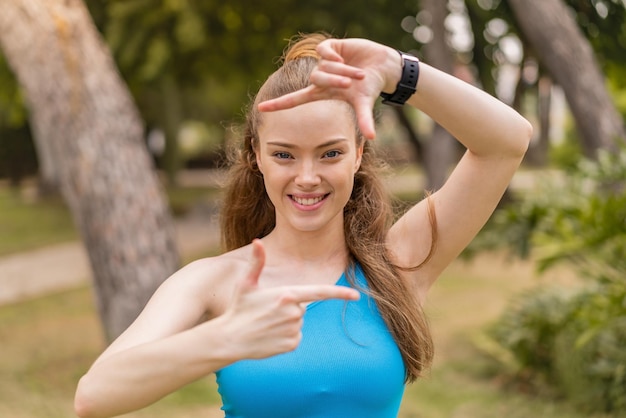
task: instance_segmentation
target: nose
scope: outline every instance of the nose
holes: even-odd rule
[[[314,161],[304,160],[300,162],[295,180],[295,182],[299,187],[306,188],[310,188],[319,185],[321,181],[318,171],[318,167]]]

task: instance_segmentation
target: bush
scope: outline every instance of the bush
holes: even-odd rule
[[[481,350],[489,355],[507,369],[510,378],[525,387],[543,388],[547,385],[553,385],[556,381],[553,372],[555,355],[554,351],[555,339],[559,331],[567,321],[571,309],[570,304],[573,294],[565,294],[562,289],[552,287],[535,289],[522,294],[515,298],[500,319],[486,330],[485,335],[477,341]]]
[[[554,372],[559,384],[569,399],[573,400],[580,407],[590,411],[626,411],[626,337],[626,286],[618,285],[606,285],[580,294],[573,304],[576,308],[571,318],[555,339],[555,353]]]
[[[515,366],[507,368],[512,377],[528,381],[535,386],[549,384],[575,402],[593,411],[613,412],[626,410],[626,303],[626,147],[617,153],[600,152],[597,161],[584,160],[566,179],[554,177],[547,180],[533,196],[499,211],[477,241],[475,248],[491,248],[506,245],[518,256],[526,258],[532,251],[540,272],[564,261],[572,264],[586,281],[586,286],[575,293],[563,293],[565,289],[542,289],[521,296],[487,332],[482,345],[495,358],[507,358],[503,351],[513,358]]]
[[[498,210],[484,229],[465,252],[470,255],[485,249],[508,248],[512,255],[524,258],[533,253],[541,272],[559,262],[572,262],[582,275],[592,280],[615,281],[626,280],[626,146],[618,153],[600,152],[597,161],[582,160],[575,172],[568,173],[566,177],[553,173],[547,174],[537,189],[523,199]]]
[[[558,168],[567,171],[571,171],[576,169],[577,165],[583,157],[583,153],[581,145],[581,141],[577,132],[575,122],[570,118],[568,118],[565,125],[565,130],[562,141],[556,144],[551,143],[548,152],[548,157],[550,164]]]
[[[564,395],[578,406],[589,412],[605,412],[626,411],[626,317],[626,286],[622,282],[585,287],[579,290],[566,292],[562,288],[550,287],[535,289],[516,298],[498,321],[488,328],[484,336],[477,340],[478,347],[501,365],[508,380],[527,391]]]

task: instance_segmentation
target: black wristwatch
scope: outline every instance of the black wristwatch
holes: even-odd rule
[[[381,103],[394,106],[403,106],[408,99],[415,93],[418,79],[419,77],[419,60],[417,57],[398,51],[400,53],[402,60],[402,74],[401,79],[398,83],[394,92],[390,93],[381,92],[380,95],[383,99]]]

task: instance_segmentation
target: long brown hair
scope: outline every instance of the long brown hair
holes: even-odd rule
[[[378,173],[383,163],[374,154],[374,150],[357,130],[357,140],[364,145],[361,165],[355,176],[354,186],[351,197],[344,209],[344,228],[346,244],[353,264],[359,262],[367,279],[369,291],[400,350],[406,369],[406,382],[414,381],[432,363],[433,351],[433,342],[425,315],[410,284],[402,278],[401,271],[408,269],[394,264],[385,243],[387,234],[394,217],[393,206]],[[319,58],[315,48],[323,40],[329,37],[324,34],[303,35],[291,42],[284,54],[282,66],[267,79],[248,110],[242,146],[234,153],[222,209],[221,226],[223,245],[227,251],[249,244],[254,238],[260,238],[270,233],[275,226],[275,209],[265,191],[262,175],[256,165],[255,148],[258,143],[258,129],[263,117],[257,109],[257,103],[304,88],[309,84],[309,77]],[[432,255],[436,237],[436,228],[434,214],[429,202],[433,240],[430,251]]]

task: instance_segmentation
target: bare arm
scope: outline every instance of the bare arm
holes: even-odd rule
[[[416,94],[411,97],[408,103],[425,112],[446,129],[466,147],[467,151],[442,188],[431,196],[436,213],[438,241],[432,257],[420,270],[413,273],[421,292],[425,292],[441,273],[471,241],[489,218],[503,194],[526,151],[532,131],[530,124],[511,108],[484,92],[452,76],[421,63],[419,81]],[[418,264],[424,259],[430,247],[430,228],[426,201],[422,201],[404,215],[389,231],[389,244],[401,263],[410,266]]]
[[[186,267],[167,280],[157,291],[135,322],[105,350],[79,382],[75,398],[75,410],[80,417],[107,417],[117,415],[144,407],[185,385],[224,366],[229,360],[223,343],[225,339],[219,337],[224,328],[216,319],[195,327],[205,310],[205,301],[198,297],[204,292],[195,276],[204,272],[201,263],[196,262]]]
[[[138,318],[98,359],[79,383],[75,399],[75,410],[80,417],[111,417],[142,408],[185,385],[241,359],[267,357],[295,349],[299,345],[304,309],[301,303],[324,299],[335,298],[351,300],[358,299],[359,294],[356,290],[341,286],[288,286],[268,288],[258,288],[258,280],[264,266],[265,254],[261,243],[257,242],[246,249],[245,259],[251,259],[252,263],[225,261],[195,263],[176,274],[159,289]],[[199,325],[195,325],[207,308],[216,308],[217,317]],[[243,280],[236,280],[234,285],[220,289],[212,287],[227,277],[244,276]],[[214,291],[222,302],[212,301]],[[202,295],[210,294],[206,300]],[[208,275],[210,280],[202,279]]]

